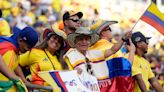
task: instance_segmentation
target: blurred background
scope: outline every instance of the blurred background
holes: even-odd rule
[[[3,17],[8,23],[11,31],[13,26],[17,26],[22,29],[23,28],[28,25],[32,26],[35,28],[38,33],[46,27],[50,25],[55,24],[58,28],[62,29],[63,28],[62,17],[63,13],[68,10],[74,10],[83,12],[84,15],[83,20],[83,26],[88,26],[92,25],[93,21],[98,20],[96,19],[113,20],[117,20],[119,23],[111,27],[114,33],[115,35],[115,33],[119,35],[125,31],[132,30],[133,28],[133,32],[138,31],[142,32],[144,34],[149,37],[152,37],[150,41],[149,48],[146,58],[151,62],[151,66],[154,71],[158,76],[159,78],[159,74],[162,74],[164,73],[164,36],[162,36],[159,32],[149,25],[139,19],[150,4],[153,1],[149,0],[0,0],[0,9],[2,9]],[[160,11],[164,13],[164,0],[153,0],[157,5]],[[163,81],[164,79],[163,75],[162,75]],[[2,26],[1,23],[0,26]]]

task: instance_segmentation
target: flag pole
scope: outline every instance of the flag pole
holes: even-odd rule
[[[133,30],[141,18],[144,14],[145,12],[153,2],[150,3],[150,4],[145,10],[136,22],[132,28],[131,31]]]

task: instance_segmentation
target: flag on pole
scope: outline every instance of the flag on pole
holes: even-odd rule
[[[164,14],[160,12],[160,11],[154,3],[152,2],[151,4],[144,13],[141,17],[140,19],[145,22],[152,26],[156,29],[163,35],[164,35]]]

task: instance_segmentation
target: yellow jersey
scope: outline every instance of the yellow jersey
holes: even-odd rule
[[[28,66],[30,67],[31,75],[32,78],[31,79],[32,83],[36,84],[45,85],[46,85],[46,83],[43,79],[38,76],[38,72],[43,71],[58,70],[62,70],[62,67],[59,61],[58,60],[56,55],[49,54],[51,53],[49,51],[45,49],[45,50],[33,48],[31,51],[28,51],[24,54],[20,55],[19,60],[19,64],[22,66]]]
[[[105,52],[105,50],[110,49],[113,45],[113,43],[108,41],[109,40],[103,39],[101,39],[98,41],[88,49],[91,50],[101,50]],[[120,50],[118,52],[112,55],[105,59],[108,60],[109,60],[109,59],[123,56]]]
[[[138,74],[142,74],[142,77],[148,91],[150,87],[149,81],[148,80],[154,77],[155,77],[155,76],[152,71],[151,68],[150,63],[144,58],[140,56],[136,55],[134,55],[134,59],[132,63],[132,76],[134,76]],[[134,92],[141,92],[141,91],[137,83],[135,81],[135,87]],[[127,55],[124,57],[128,57],[128,53]]]
[[[1,18],[0,19],[0,36],[11,36],[10,27],[7,21]]]

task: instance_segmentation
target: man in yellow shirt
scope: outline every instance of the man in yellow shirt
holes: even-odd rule
[[[5,19],[2,18],[2,12],[0,8],[0,36],[11,36],[10,27],[8,23]]]
[[[105,51],[106,49],[110,49],[114,44],[113,42],[112,44],[112,31],[110,27],[110,25],[118,23],[117,21],[112,21],[98,20],[95,24],[91,26],[91,30],[97,32],[100,37],[100,38],[95,44],[90,47],[90,49],[102,50]],[[122,54],[120,50],[119,51],[106,59],[107,60],[112,59],[110,58],[121,57],[122,55]]]
[[[15,32],[16,33],[9,37],[1,36],[0,37],[0,73],[0,80],[1,80],[7,83],[8,81],[13,80],[18,80],[18,76],[22,78],[24,78],[23,74],[19,66],[18,65],[18,58],[19,50],[22,53],[26,52],[26,51],[31,49],[37,43],[38,39],[38,35],[36,31],[33,28],[29,27],[25,27],[25,28],[21,30],[17,28],[14,29]],[[6,88],[4,88],[4,85],[0,86],[0,92],[1,90],[1,89],[6,91],[9,92],[18,92],[19,91],[15,88],[14,84],[11,85],[11,91],[10,88],[10,86],[7,90]],[[23,79],[24,81],[26,80],[24,79]],[[1,81],[0,83],[1,85]],[[6,87],[8,87],[7,85]],[[9,91],[8,90],[9,89],[10,91]]]
[[[136,72],[140,71],[140,72],[142,75],[142,77],[146,86],[146,87],[148,91],[151,83],[151,86],[158,92],[164,92],[162,88],[155,77],[151,69],[150,64],[144,57],[144,54],[147,53],[148,47],[148,41],[150,38],[151,37],[146,37],[140,32],[136,32],[132,34],[132,38],[131,38],[136,48],[136,52],[135,53],[133,62],[132,66],[136,68],[137,69],[132,69],[133,73],[132,71],[133,75],[132,73],[133,77],[136,73]],[[135,84],[135,92],[141,92],[140,88],[139,88],[138,84]]]

